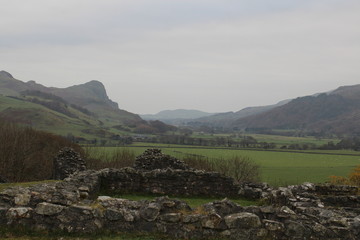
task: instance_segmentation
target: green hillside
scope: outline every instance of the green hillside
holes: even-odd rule
[[[39,91],[57,96],[65,100],[69,104],[75,105],[86,109],[94,113],[101,121],[108,121],[117,125],[125,125],[136,126],[140,124],[144,124],[144,121],[137,115],[118,108],[118,104],[110,100],[102,83],[94,80],[86,83],[73,86],[66,88],[62,88],[46,87],[33,81],[25,82],[16,79],[9,73],[4,71],[0,71],[0,94],[7,96],[12,96],[21,97],[25,91]]]
[[[107,95],[105,87],[101,82],[95,80],[66,88],[62,88],[46,87],[33,81],[25,82],[16,79],[9,73],[4,71],[0,71],[0,118],[27,126],[68,137],[75,141],[93,143],[100,141],[103,143],[111,141],[115,143],[126,140],[129,135],[146,133],[149,134],[163,133],[170,130],[174,130],[173,127],[158,121],[145,121],[139,116],[119,108],[117,103],[113,102]]]
[[[360,89],[358,85],[350,87],[341,88],[329,94],[324,93],[316,96],[310,96],[297,98],[282,106],[273,109],[264,113],[240,119],[235,122],[232,126],[241,129],[251,129],[254,131],[269,129],[298,130],[310,133],[319,134],[354,135],[360,135],[360,97]]]
[[[4,96],[0,95],[0,118],[13,122],[19,123],[19,124],[31,126],[36,129],[42,130],[65,136],[69,136],[71,135],[78,138],[83,138],[89,140],[96,138],[108,138],[116,134],[123,134],[125,133],[110,127],[111,123],[107,126],[96,118],[89,116],[70,106],[67,107],[69,114],[65,114],[51,109],[42,105],[30,102],[25,98],[23,99]]]

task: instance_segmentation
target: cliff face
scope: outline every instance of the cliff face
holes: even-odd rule
[[[106,90],[104,86],[101,82],[94,80],[83,84],[77,85],[62,89],[51,89],[52,93],[63,98],[70,102],[85,108],[87,107],[91,108],[92,105],[97,104],[110,109],[114,109],[114,110],[118,109],[118,104],[110,100],[107,94]]]

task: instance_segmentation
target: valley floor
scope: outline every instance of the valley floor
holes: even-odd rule
[[[215,161],[223,161],[234,156],[243,156],[247,157],[252,161],[260,166],[261,181],[266,182],[274,186],[294,184],[300,184],[304,182],[323,183],[329,181],[329,176],[347,176],[356,166],[360,164],[360,155],[357,151],[321,150],[296,151],[286,150],[270,150],[248,149],[220,148],[201,147],[178,145],[159,144],[143,143],[136,143],[136,144],[121,148],[125,148],[134,152],[137,156],[149,148],[158,148],[162,149],[163,153],[168,154],[180,159],[190,155],[207,157]],[[100,149],[110,152],[115,151],[119,147],[105,147]]]

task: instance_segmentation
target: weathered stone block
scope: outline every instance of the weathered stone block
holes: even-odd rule
[[[124,216],[122,211],[119,211],[115,209],[110,209],[112,208],[105,210],[105,216],[108,220],[113,221],[124,220]]]
[[[17,194],[14,199],[14,203],[19,206],[24,206],[29,204],[31,197],[31,195],[27,193],[23,193],[25,194]]]
[[[32,208],[28,207],[14,207],[16,208],[11,208],[7,211],[6,216],[9,220],[12,220],[24,218],[29,218],[31,217],[31,213],[33,210]]]
[[[204,216],[200,214],[188,214],[190,215],[185,215],[183,216],[183,220],[181,220],[185,223],[192,223],[199,222],[199,220]]]
[[[254,214],[245,212],[241,212],[241,213],[232,214],[225,217],[225,221],[226,225],[230,228],[243,228],[247,229],[252,228],[257,228],[261,226],[261,222],[258,216]]]
[[[161,222],[162,221],[172,223],[176,223],[180,221],[181,217],[181,214],[179,213],[170,213],[162,215],[160,217]]]
[[[218,229],[225,230],[226,228],[226,226],[224,222],[222,217],[219,215],[215,213],[212,213],[206,216],[207,217],[202,218],[202,222],[201,222],[203,227],[205,228],[212,229]]]
[[[298,222],[292,221],[288,221],[286,225],[285,235],[289,237],[295,238],[299,238],[299,239],[304,237],[306,232],[306,229],[303,224]]]
[[[157,205],[153,203],[148,204],[150,205],[145,206],[140,209],[140,216],[147,221],[153,221],[157,218],[160,213],[160,207]]]
[[[284,229],[284,224],[280,222],[269,220],[263,220],[263,224],[264,223],[266,229],[270,231],[283,231]]]
[[[35,209],[35,212],[40,215],[45,215],[49,216],[57,214],[61,212],[65,207],[61,205],[54,204],[45,202],[41,203],[39,203]]]

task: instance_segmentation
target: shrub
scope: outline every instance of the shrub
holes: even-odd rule
[[[348,177],[336,176],[330,176],[330,181],[332,184],[339,185],[349,185],[360,186],[360,165],[358,165],[358,166],[354,168],[352,172],[350,173]]]
[[[252,162],[248,157],[236,156],[229,159],[212,159],[199,155],[189,154],[181,160],[193,168],[202,170],[219,172],[225,175],[233,178],[238,182],[255,182],[259,181],[259,166]],[[129,149],[123,148],[116,148],[114,149],[94,147],[87,147],[85,150],[85,157],[87,165],[87,168],[96,170],[106,168],[112,168],[133,167],[135,160],[135,153]]]
[[[97,170],[105,168],[114,168],[133,167],[135,160],[135,153],[127,149],[121,148],[117,148],[112,151],[107,148],[91,147],[87,147],[83,150],[85,150],[85,156],[87,167],[88,169],[92,169]]]
[[[247,157],[237,156],[236,156],[229,159],[225,159],[221,161],[220,168],[220,172],[224,174],[232,177],[238,182],[257,182],[260,180],[259,173],[259,166],[253,162]]]
[[[188,154],[187,156],[182,159],[186,164],[193,168],[208,171],[216,171],[216,168],[214,162],[212,161],[207,157],[206,157],[199,155],[192,154]]]
[[[353,185],[360,186],[360,166],[358,166],[350,173],[349,178],[349,180]]]
[[[348,178],[340,176],[332,176],[328,177],[330,178],[330,183],[336,185],[349,185],[350,183]]]
[[[214,171],[219,172],[227,176],[234,178],[238,182],[258,182],[260,179],[259,165],[256,164],[247,157],[239,156],[235,156],[229,159],[209,159],[209,158],[197,155],[189,155],[182,159],[191,167],[198,169],[201,169],[207,171]]]
[[[71,147],[81,153],[82,151],[79,145],[73,143],[62,137],[40,131],[35,130],[29,127],[21,127],[15,124],[2,121],[0,121],[0,175],[4,177],[7,180],[13,182],[36,181],[50,179],[52,175],[53,163],[53,159],[62,147]]]

